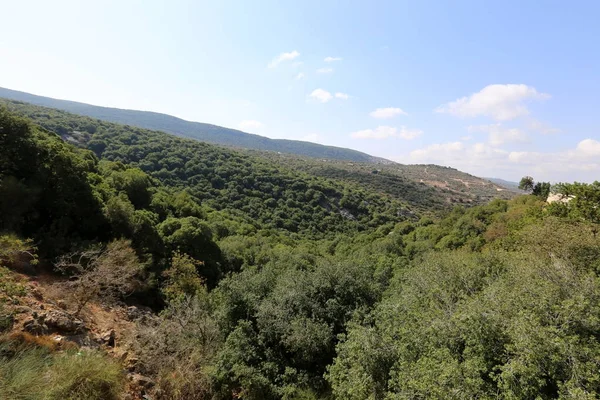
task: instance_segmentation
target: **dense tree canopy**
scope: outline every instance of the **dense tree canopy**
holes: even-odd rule
[[[364,177],[351,179],[290,170],[271,160],[140,129],[48,112],[42,128],[0,109],[0,230],[32,241],[3,235],[0,262],[7,263],[12,248],[39,247],[39,257],[50,266],[64,254],[109,254],[116,242],[135,268],[136,290],[133,299],[147,302],[161,312],[142,323],[133,345],[144,373],[156,379],[155,399],[216,398],[279,399],[593,399],[600,391],[600,236],[600,183],[556,185],[564,200],[549,204],[545,200],[549,186],[540,182],[539,192],[470,208],[456,205],[439,218],[435,213],[420,214],[395,197],[373,190],[376,185]],[[120,270],[108,263],[96,271],[104,277]],[[93,288],[98,298],[109,284],[104,280]],[[94,262],[87,263],[85,272],[94,272]],[[379,173],[390,183],[396,178]],[[0,269],[0,296],[4,289]]]

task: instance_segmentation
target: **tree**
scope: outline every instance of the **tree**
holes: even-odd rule
[[[520,190],[527,191],[529,192],[533,190],[534,186],[534,179],[530,176],[526,176],[521,179],[521,180],[518,186]]]
[[[534,185],[533,189],[532,194],[537,196],[541,198],[543,201],[547,200],[548,196],[550,193],[551,188],[551,184],[548,182],[538,182]]]

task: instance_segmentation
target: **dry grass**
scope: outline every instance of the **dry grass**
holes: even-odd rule
[[[0,399],[23,400],[61,400],[65,399],[76,400],[115,400],[119,399],[124,390],[124,379],[121,366],[114,360],[97,351],[81,352],[70,351],[53,353],[44,347],[33,347],[17,350],[10,348],[11,343],[1,343],[0,348]]]
[[[60,344],[56,341],[54,337],[47,335],[36,336],[25,332],[13,332],[4,338],[0,339],[0,343],[10,343],[11,347],[20,350],[24,350],[34,348],[40,348],[48,350],[50,352],[55,352],[60,348]]]

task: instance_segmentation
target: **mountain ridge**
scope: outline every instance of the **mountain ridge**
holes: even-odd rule
[[[68,100],[57,99],[0,87],[0,97],[8,99],[57,109],[110,122],[134,126],[147,129],[158,130],[179,136],[198,140],[213,144],[257,150],[287,153],[311,157],[377,164],[393,164],[392,161],[355,150],[340,147],[323,145],[309,142],[285,139],[274,139],[212,124],[190,121],[163,113],[106,107]]]

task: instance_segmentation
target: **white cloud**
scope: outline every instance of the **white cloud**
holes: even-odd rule
[[[315,71],[319,74],[326,74],[331,73],[335,70],[332,68],[327,67],[325,68],[320,68]]]
[[[408,129],[404,126],[402,126],[398,134],[399,136],[400,137],[407,140],[411,140],[416,138],[422,135],[424,131],[418,130],[412,130]]]
[[[301,72],[296,75],[295,80],[300,80],[305,78],[305,74]]]
[[[339,61],[343,60],[342,59],[341,57],[333,57],[329,56],[324,59],[325,62],[329,63]]]
[[[499,124],[472,126],[467,127],[469,132],[479,132],[488,133],[490,143],[495,146],[501,145],[506,143],[523,142],[528,142],[528,136],[522,130],[515,128],[506,128]]]
[[[438,107],[435,111],[439,113],[445,113],[464,118],[470,117],[487,116],[499,121],[511,120],[523,116],[528,115],[529,111],[525,103],[528,100],[541,100],[549,98],[549,95],[538,92],[535,88],[522,84],[494,84],[485,87],[480,91],[469,96],[460,98],[454,101]]]
[[[385,139],[393,137],[398,137],[407,140],[411,140],[422,135],[423,132],[420,130],[411,130],[403,126],[399,129],[394,127],[384,126],[379,126],[374,129],[367,129],[355,132],[351,134],[351,137],[359,139]]]
[[[331,93],[323,89],[318,88],[313,91],[309,96],[309,97],[314,99],[320,102],[325,103],[331,100],[333,97]]]
[[[382,119],[392,118],[399,115],[408,115],[406,112],[399,108],[389,107],[385,108],[379,108],[369,114],[370,116],[375,118]]]
[[[293,60],[299,56],[301,55],[298,51],[294,50],[294,51],[286,53],[282,53],[277,56],[268,64],[268,68],[273,68],[277,67],[280,63]]]
[[[254,120],[244,120],[238,124],[239,129],[246,131],[255,131],[259,130],[264,127],[264,124],[258,121]]]
[[[367,139],[384,139],[396,136],[397,132],[397,128],[386,126],[380,126],[375,129],[367,129],[355,132],[350,135],[354,138]]]
[[[587,179],[589,181],[596,180],[600,169],[600,162],[598,158],[600,155],[600,142],[593,139],[584,139],[578,143],[574,149],[569,149],[557,152],[551,152],[547,153],[539,152],[520,152],[514,151],[508,154],[508,158],[511,163],[521,165],[533,171],[546,174],[551,173],[558,177],[567,173],[578,172],[577,179],[579,181]],[[543,178],[555,181],[561,180],[561,178]],[[580,175],[587,173],[587,175]]]
[[[449,166],[482,177],[497,177],[516,180],[525,175],[532,175],[536,180],[555,182],[577,180],[591,182],[598,179],[600,172],[600,141],[593,139],[586,139],[581,141],[573,148],[560,151],[548,152],[508,151],[496,147],[488,143],[476,143],[471,145],[461,142],[437,143],[415,150],[404,156],[390,158],[402,163],[434,164]]]
[[[339,99],[345,100],[349,99],[350,96],[349,95],[345,93],[337,92],[336,94],[335,92],[335,97]]]
[[[536,131],[542,134],[546,135],[560,133],[561,131],[560,129],[552,127],[550,125],[534,119],[532,117],[527,124],[527,127],[529,130]]]
[[[441,154],[445,154],[450,155],[450,154],[462,151],[465,147],[462,142],[452,142],[448,143],[432,144],[424,148],[415,150],[410,153],[411,158],[417,161],[425,161],[430,159]]]
[[[587,139],[580,141],[576,148],[579,153],[584,156],[589,156],[593,157],[600,156],[600,142],[596,140],[592,139]]]

